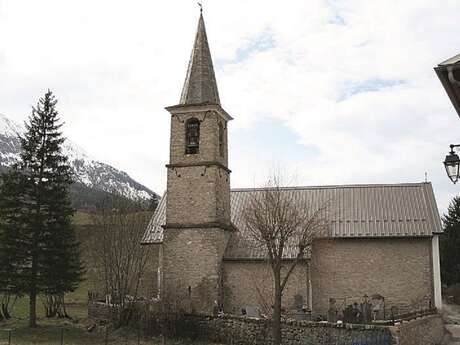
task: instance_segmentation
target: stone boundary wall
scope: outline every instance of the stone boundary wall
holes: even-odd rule
[[[271,322],[269,320],[227,315],[223,316],[213,316],[197,314],[185,314],[174,320],[176,329],[170,333],[175,334],[179,337],[185,337],[201,339],[232,345],[267,345],[272,344]],[[342,324],[323,322],[299,321],[289,320],[282,323],[283,345],[328,345],[332,344],[349,345],[357,344],[368,345],[391,345],[392,337],[389,327],[368,325]],[[109,321],[113,313],[112,307],[100,302],[89,302],[88,307],[88,317],[100,321]],[[146,319],[145,315],[140,318],[144,320],[142,328],[148,333],[156,334],[161,327],[158,324],[158,314],[151,311]],[[171,330],[171,323],[165,329]]]
[[[88,317],[91,319],[102,322],[107,322],[111,320],[111,309],[106,303],[100,302],[95,302],[91,301],[89,302],[88,303]]]
[[[392,330],[396,344],[401,345],[438,345],[443,343],[444,336],[446,334],[442,318],[440,314],[434,314],[409,321],[405,321],[398,325],[394,326]]]
[[[300,321],[283,321],[282,330],[285,345],[323,345],[338,344],[345,345],[352,344],[375,345],[437,345],[442,344],[446,334],[441,314],[434,314],[402,322],[393,326],[384,326],[345,324],[339,324],[324,322]],[[235,345],[266,345],[271,344],[271,337],[270,321],[262,319],[226,315],[221,317],[205,315],[193,315],[187,314],[176,320],[181,335]],[[116,314],[114,308],[104,303],[98,302],[88,302],[88,317],[94,320],[107,322]],[[145,331],[156,334],[161,327],[158,324],[158,313],[150,312],[146,320],[145,315],[141,317],[145,323],[143,327]]]
[[[354,344],[373,345],[390,345],[392,342],[392,337],[388,328],[369,325],[335,324],[324,322],[298,321],[285,321],[282,325],[283,344],[288,345],[328,345],[333,344],[350,345]],[[243,345],[263,345],[272,344],[272,335],[270,321],[262,319],[257,319],[234,316],[227,316],[219,317],[200,315],[186,315],[187,322],[190,323],[188,328],[193,329],[205,339],[226,344]]]

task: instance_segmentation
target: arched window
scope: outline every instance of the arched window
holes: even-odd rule
[[[219,138],[219,148],[220,156],[224,157],[224,129],[222,123],[219,122],[219,134],[218,132]]]
[[[186,143],[185,152],[188,154],[197,154],[199,151],[199,146],[200,124],[199,120],[195,118],[188,119],[185,125],[186,133]]]

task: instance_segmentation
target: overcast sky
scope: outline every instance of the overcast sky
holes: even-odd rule
[[[460,143],[460,121],[433,70],[434,66],[460,52],[460,0],[435,0],[337,1],[331,0],[269,1],[203,0],[205,21],[222,105],[234,118],[229,127],[231,187],[252,187],[262,184],[271,168],[280,167],[300,185],[420,182],[427,176],[433,183],[439,206],[443,211],[460,187],[450,183],[441,164],[451,143]],[[32,104],[49,88],[58,96],[65,134],[94,157],[127,172],[137,180],[161,194],[166,186],[166,165],[168,161],[170,116],[163,107],[178,104],[200,12],[195,0],[160,1],[44,0],[0,0],[0,112],[19,122],[26,120]]]

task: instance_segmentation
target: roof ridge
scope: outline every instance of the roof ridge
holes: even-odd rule
[[[317,189],[323,189],[346,188],[364,188],[387,187],[420,187],[426,185],[431,185],[431,182],[414,182],[410,183],[400,183],[378,184],[354,184],[332,185],[317,185],[307,186],[303,185],[299,186],[285,186],[279,187],[283,190],[294,190]],[[262,190],[269,188],[270,187],[247,187],[245,188],[231,188],[231,192],[246,192]]]

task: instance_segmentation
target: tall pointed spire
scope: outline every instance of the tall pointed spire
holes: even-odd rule
[[[220,105],[220,100],[209,47],[205,27],[203,16],[200,10],[200,16],[195,40],[188,68],[186,77],[181,96],[180,103],[182,105],[201,104],[207,103]]]

